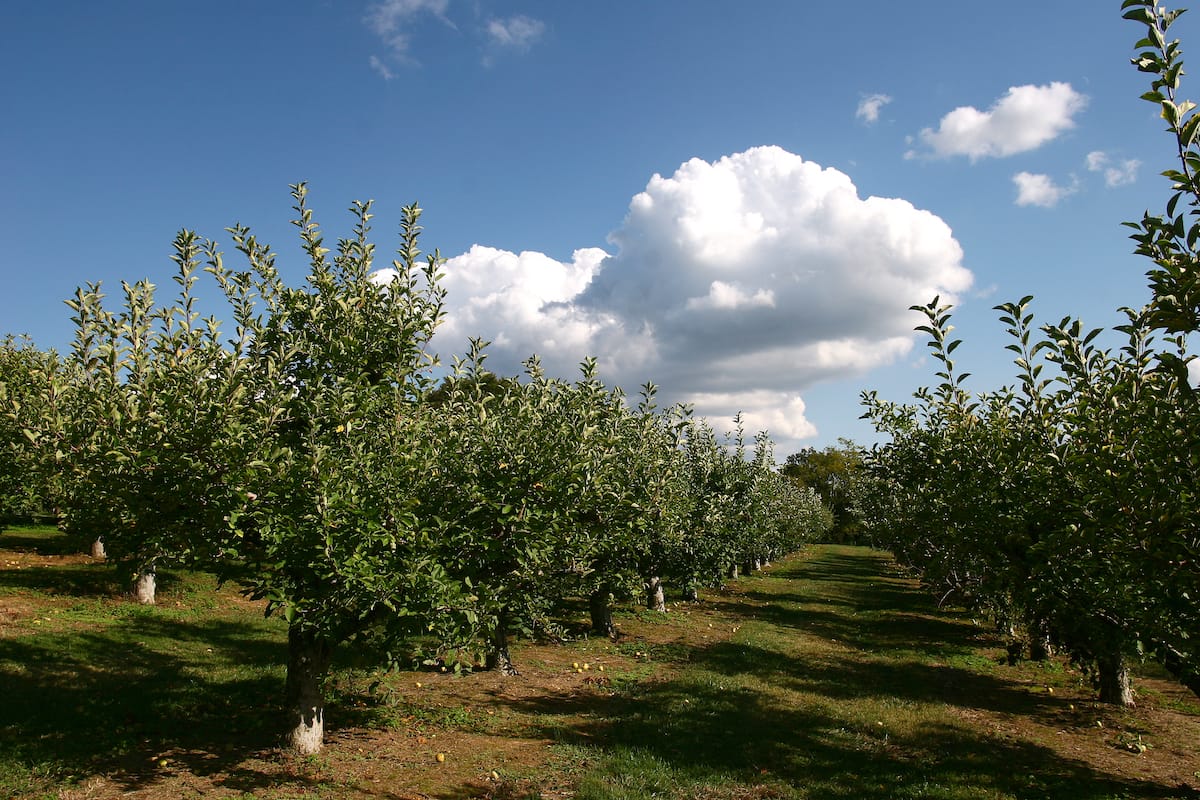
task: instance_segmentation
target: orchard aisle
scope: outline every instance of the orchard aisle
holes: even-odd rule
[[[713,597],[710,603],[738,627],[732,639],[696,649],[683,673],[661,685],[647,684],[604,729],[585,731],[590,738],[601,738],[616,749],[602,772],[584,779],[581,798],[647,797],[666,785],[675,785],[667,796],[848,798],[1195,797],[1199,766],[1200,716],[1195,698],[1170,682],[1142,679],[1139,708],[1127,712],[1093,702],[1091,688],[1062,664],[1006,666],[1001,640],[966,616],[943,611],[883,553],[856,547],[817,546]]]
[[[691,603],[669,596],[669,613],[619,609],[617,640],[585,637],[586,602],[563,615],[568,641],[513,643],[518,677],[485,672],[462,676],[432,668],[383,674],[344,660],[335,665],[329,685],[330,742],[319,758],[298,758],[281,749],[274,718],[281,713],[279,652],[286,639],[285,627],[228,587],[214,593],[211,575],[183,572],[164,575],[159,606],[129,605],[108,566],[74,554],[84,544],[49,528],[0,531],[0,695],[8,700],[0,732],[0,796],[156,800],[193,796],[224,798],[323,798],[593,800],[793,798],[798,799],[973,798],[1196,798],[1200,703],[1174,683],[1139,678],[1138,708],[1127,711],[1093,702],[1090,688],[1062,664],[1005,666],[1002,642],[967,617],[942,610],[884,554],[862,548],[818,545]]]

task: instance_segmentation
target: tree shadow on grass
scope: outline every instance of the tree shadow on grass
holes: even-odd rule
[[[785,565],[770,575],[736,586],[726,598],[714,600],[713,607],[726,613],[747,614],[774,625],[829,639],[867,652],[917,651],[931,658],[943,658],[977,652],[980,647],[998,647],[1003,645],[995,632],[981,627],[962,616],[939,611],[932,598],[905,579],[886,576],[889,563],[883,555],[870,551],[846,553],[835,550],[816,558]]]
[[[525,711],[543,715],[542,735],[598,752],[602,776],[607,772],[612,780],[629,780],[623,759],[650,758],[670,773],[672,781],[699,784],[805,787],[807,798],[881,800],[905,796],[990,796],[998,792],[1013,797],[1046,798],[1181,797],[1177,788],[1104,774],[1084,763],[1063,759],[1051,750],[1032,743],[992,737],[948,724],[925,724],[901,734],[867,720],[827,713],[820,704],[794,708],[758,690],[701,681],[681,680],[646,687],[628,696],[575,698],[573,703],[521,701]]]
[[[90,545],[87,537],[61,532],[53,528],[35,527],[0,529],[0,550],[19,555],[32,555],[50,559],[50,563],[23,563],[17,568],[0,569],[0,592],[4,589],[34,591],[43,593],[91,597],[129,595],[133,576],[124,564],[111,560],[97,560],[85,555]],[[182,570],[161,567],[156,574],[157,593],[161,596],[170,593],[186,583]]]
[[[80,597],[116,597],[131,593],[131,582],[115,565],[105,562],[93,562],[47,566],[31,566],[20,569],[10,569],[0,570],[0,590],[19,590]],[[180,577],[171,571],[159,570],[156,576],[157,591],[160,596],[174,590],[180,581]]]
[[[1026,687],[1005,679],[946,664],[907,660],[884,660],[826,653],[823,657],[798,660],[794,655],[736,642],[721,642],[695,654],[693,663],[716,674],[731,676],[752,675],[781,688],[812,694],[834,701],[891,700],[901,703],[935,704],[1019,715],[1044,722],[1068,719],[1069,702],[1066,698],[1031,694]]]
[[[880,653],[903,651],[919,651],[930,657],[944,658],[976,652],[981,647],[999,646],[999,641],[993,634],[960,618],[935,616],[934,612],[923,613],[900,610],[886,615],[854,612],[851,606],[839,606],[810,601],[802,607],[777,603],[760,603],[750,608],[731,600],[715,600],[709,605],[713,610],[822,638],[867,652]]]
[[[638,684],[610,696],[584,693],[570,698],[530,698],[508,701],[541,721],[537,734],[598,752],[598,767],[585,777],[580,796],[589,797],[588,784],[621,786],[630,797],[660,792],[672,797],[672,784],[755,786],[768,793],[754,796],[793,796],[793,787],[803,787],[805,797],[821,800],[1003,795],[1024,798],[1180,798],[1191,790],[1113,774],[1030,741],[1001,738],[942,711],[945,705],[1013,714],[1059,724],[1067,714],[1064,699],[1032,695],[1011,680],[942,663],[946,656],[978,652],[980,634],[974,625],[951,617],[935,618],[930,599],[900,580],[893,587],[882,573],[884,559],[867,553],[860,559],[833,551],[821,559],[785,567],[760,581],[751,579],[729,593],[748,597],[748,606],[718,598],[721,613],[836,640],[835,646],[806,646],[785,636],[759,637],[751,626],[739,638],[693,648],[688,669],[673,681]],[[871,716],[881,704],[914,709],[912,715],[899,714],[891,726]],[[832,604],[813,599],[831,595],[840,598]],[[892,650],[891,659],[875,655]]]
[[[999,647],[1001,643],[995,634],[960,617],[939,614],[931,605],[915,601],[911,592],[900,596],[890,612],[869,610],[851,603],[831,603],[804,597],[797,601],[786,599],[776,601],[771,595],[760,592],[747,592],[744,596],[749,602],[749,608],[735,598],[715,600],[709,605],[714,611],[739,616],[871,654],[911,653],[916,657],[941,660],[978,654],[980,648]]]
[[[0,760],[57,774],[83,776],[102,773],[128,790],[152,785],[161,773],[158,759],[169,752],[171,763],[184,765],[196,775],[224,773],[233,789],[263,786],[264,775],[237,767],[250,754],[273,747],[281,726],[283,644],[264,635],[262,627],[234,621],[183,622],[141,614],[116,620],[104,631],[39,631],[37,635],[0,639],[0,697],[4,697],[6,726],[0,729]]]
[[[832,549],[815,558],[785,564],[760,578],[765,582],[757,583],[752,575],[747,588],[737,592],[752,599],[756,597],[796,603],[833,600],[842,604],[851,604],[860,610],[891,610],[906,608],[933,608],[934,604],[928,595],[915,589],[914,582],[896,573],[887,557],[878,553],[843,552]],[[812,583],[820,586],[820,592],[808,593],[804,588]]]
[[[78,631],[66,617],[59,624],[65,627],[12,638],[0,638],[0,693],[4,706],[0,736],[0,763],[60,776],[103,775],[129,792],[154,785],[165,774],[175,770],[217,778],[222,786],[241,792],[276,787],[324,786],[325,780],[310,776],[302,764],[291,765],[278,751],[289,720],[283,705],[287,639],[277,621],[225,619],[183,620],[153,607],[130,605],[100,626]],[[326,712],[326,735],[375,724],[390,711],[364,690],[332,692]],[[335,670],[355,666],[355,652],[348,646],[335,650]]]
[[[20,526],[0,529],[0,550],[6,550],[18,553],[29,553],[45,556],[57,556],[76,555],[88,552],[89,544],[82,536],[66,533],[42,526]]]

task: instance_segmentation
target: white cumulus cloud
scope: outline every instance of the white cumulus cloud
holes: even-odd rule
[[[879,115],[883,106],[893,101],[887,94],[875,93],[867,96],[861,99],[856,111],[856,118],[863,120],[866,124],[872,124],[878,121]]]
[[[583,314],[569,304],[593,279],[607,253],[597,247],[576,250],[570,263],[560,262],[540,252],[523,252],[518,254],[476,244],[466,253],[446,261],[442,285],[448,292],[448,315],[435,340],[435,346],[448,353],[460,353],[470,337],[481,337],[492,342],[488,367],[501,374],[517,373],[522,361],[536,352],[549,371],[566,377],[585,356],[602,354],[593,350],[596,339],[608,322],[602,315]]]
[[[1064,82],[1054,82],[1043,86],[1028,85],[1012,87],[985,112],[971,106],[960,107],[943,116],[936,130],[928,128],[922,130],[919,138],[933,156],[940,157],[966,156],[973,161],[986,157],[1004,157],[1036,149],[1074,127],[1074,117],[1086,107],[1088,98]],[[917,151],[910,151],[909,156],[917,155]]]
[[[1136,159],[1127,159],[1114,164],[1106,153],[1102,151],[1092,151],[1087,154],[1086,163],[1089,171],[1103,172],[1106,186],[1112,188],[1133,183],[1136,179],[1141,162]]]
[[[761,390],[756,391],[721,393],[698,393],[686,395],[681,399],[693,406],[696,415],[710,418],[717,433],[731,431],[733,427],[731,409],[742,412],[747,441],[759,430],[769,430],[777,444],[783,441],[793,442],[816,436],[818,432],[815,426],[805,417],[806,406],[801,396],[793,393]]]
[[[708,294],[702,297],[692,297],[687,300],[686,308],[690,310],[705,309],[733,309],[760,306],[775,306],[774,293],[771,289],[760,289],[751,294],[737,285],[727,283],[718,280],[712,282]]]
[[[1017,206],[1025,206],[1054,207],[1065,197],[1077,191],[1075,186],[1062,186],[1055,183],[1052,178],[1044,174],[1036,174],[1023,171],[1013,176],[1013,181],[1018,191],[1016,202]]]
[[[447,320],[433,344],[444,355],[462,352],[471,335],[493,340],[487,366],[500,374],[515,374],[525,358],[537,352],[549,372],[571,379],[583,357],[597,356],[605,380],[631,389],[650,379],[660,385],[663,402],[690,401],[721,430],[734,414],[744,410],[750,430],[766,427],[779,442],[814,435],[804,415],[803,391],[820,380],[853,375],[900,358],[913,346],[911,305],[965,291],[973,280],[962,264],[962,251],[945,221],[898,198],[860,197],[849,176],[776,147],[759,147],[711,162],[693,158],[667,177],[656,174],[631,202],[625,220],[609,235],[610,252],[594,248],[576,251],[568,262],[535,252],[514,253],[477,245],[446,263]]]

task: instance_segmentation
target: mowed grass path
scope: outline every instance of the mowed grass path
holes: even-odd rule
[[[1197,716],[1164,711],[1167,720],[1149,720],[1150,711],[1124,712],[1093,703],[1090,687],[1060,664],[1002,666],[1002,642],[966,616],[942,612],[885,554],[863,548],[822,546],[734,586],[726,597],[710,601],[740,624],[732,638],[691,652],[686,668],[669,682],[644,684],[617,712],[581,733],[612,748],[602,767],[582,781],[580,798],[712,797],[847,798],[1069,798],[1199,797],[1186,781],[1200,785]],[[1151,725],[1161,734],[1143,753],[1126,746]]]
[[[967,616],[942,610],[883,553],[855,547],[817,546],[693,603],[674,602],[668,615],[629,610],[618,616],[619,641],[580,638],[563,644],[519,643],[513,648],[521,676],[377,673],[343,659],[331,677],[328,746],[316,759],[294,759],[278,749],[285,631],[229,588],[214,592],[211,577],[191,572],[165,576],[159,606],[144,609],[122,599],[110,566],[71,555],[79,546],[50,531],[0,533],[0,795],[58,799],[123,797],[322,798],[590,800],[804,798],[998,798],[1197,798],[1200,779],[1200,706],[1174,683],[1140,679],[1139,707],[1129,712],[1096,704],[1084,679],[1058,662],[1006,667],[1002,641]]]

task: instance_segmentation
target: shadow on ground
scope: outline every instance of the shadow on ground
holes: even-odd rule
[[[130,593],[132,575],[115,563],[92,559],[85,555],[90,544],[85,538],[44,527],[0,529],[0,551],[20,555],[32,555],[50,559],[48,563],[26,563],[20,567],[0,570],[0,590],[29,591],[79,597],[114,597]],[[178,576],[168,570],[160,570],[157,575],[157,591],[161,594],[170,593],[178,584]]]
[[[61,532],[46,526],[14,526],[6,528],[0,525],[0,550],[8,550],[18,553],[34,553],[45,556],[63,556],[87,553],[89,549],[89,544],[84,537]]]
[[[316,783],[279,761],[277,749],[285,723],[282,703],[287,637],[276,621],[265,621],[252,609],[239,610],[240,615],[214,619],[209,609],[175,608],[171,598],[186,597],[193,585],[208,584],[210,576],[159,574],[160,607],[118,602],[61,607],[62,616],[46,617],[44,626],[0,637],[0,773],[83,778],[101,774],[127,791],[148,787],[173,771],[219,777],[222,785],[238,791]],[[0,600],[7,590],[103,599],[123,593],[115,568],[100,561],[0,570]],[[65,537],[26,536],[7,531],[1,544],[10,551],[51,555]],[[374,713],[371,702],[354,702],[336,710],[336,726],[326,726],[329,731],[371,723]]]
[[[0,729],[0,757],[75,775],[105,773],[129,790],[154,782],[164,752],[199,775],[231,770],[249,753],[272,746],[281,711],[270,701],[280,693],[281,675],[269,673],[266,665],[283,663],[283,648],[262,641],[261,632],[235,623],[188,624],[144,614],[118,621],[108,630],[95,634],[72,631],[0,640],[0,696],[6,697],[6,717],[17,722]],[[236,652],[247,665],[243,676],[213,681],[189,654],[164,652],[157,644],[163,640],[200,641],[217,650]]]
[[[1057,701],[1034,697],[1001,674],[983,674],[943,663],[944,657],[978,651],[980,632],[967,620],[935,616],[929,599],[910,584],[886,573],[882,555],[847,548],[825,551],[814,560],[783,568],[730,590],[724,611],[742,616],[747,630],[758,620],[796,632],[796,644],[781,636],[776,647],[763,647],[752,635],[693,649],[684,677],[669,682],[643,684],[612,697],[594,695],[513,702],[544,722],[538,734],[598,751],[600,767],[583,781],[580,797],[589,797],[589,781],[607,787],[595,796],[648,796],[671,789],[654,785],[665,778],[701,785],[733,781],[759,788],[755,797],[790,796],[791,787],[804,787],[807,798],[882,800],[898,797],[993,796],[1076,799],[1124,797],[1185,798],[1190,790],[1110,775],[1032,742],[991,735],[942,712],[947,705],[1053,719],[1062,712]],[[936,709],[902,730],[894,730],[865,715],[880,705]],[[804,649],[798,642],[811,635],[837,641],[836,646]]]

